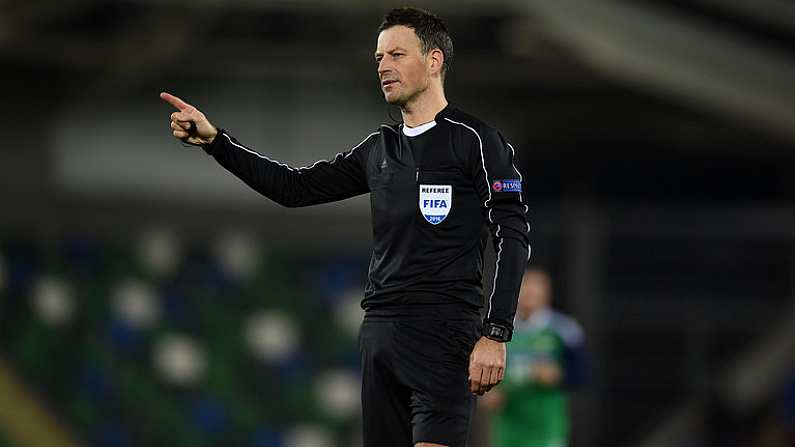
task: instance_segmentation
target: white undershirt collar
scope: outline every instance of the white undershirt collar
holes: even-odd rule
[[[404,135],[411,137],[417,136],[427,131],[432,128],[437,124],[434,120],[429,122],[425,123],[415,127],[409,127],[404,124],[402,128]]]

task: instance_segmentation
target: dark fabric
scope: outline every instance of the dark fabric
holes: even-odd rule
[[[359,341],[363,379],[362,388],[363,430],[364,447],[409,447],[420,442],[429,442],[454,447],[466,447],[477,398],[469,391],[468,380],[469,355],[480,334],[480,320],[476,317],[453,320],[442,320],[419,317],[404,317],[398,320],[390,318],[367,316],[361,327]]]
[[[223,166],[260,193],[285,206],[296,207],[335,201],[371,192],[373,248],[363,306],[365,310],[390,309],[401,313],[404,308],[420,305],[457,304],[475,311],[485,308],[486,319],[512,328],[521,279],[528,257],[528,227],[520,185],[521,175],[513,164],[514,150],[498,131],[475,118],[448,106],[435,117],[436,126],[417,136],[407,137],[400,126],[382,126],[350,150],[304,168],[293,168],[246,148],[223,130],[205,150]],[[419,207],[421,185],[442,185],[452,190],[452,200],[447,217],[433,224],[425,218]],[[482,282],[483,253],[490,234],[496,255],[494,283],[484,298]]]

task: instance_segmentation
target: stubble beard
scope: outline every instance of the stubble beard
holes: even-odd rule
[[[415,91],[398,95],[391,100],[385,95],[385,98],[388,104],[400,107],[402,110],[411,102],[427,90],[428,90],[428,85],[427,83],[419,89],[418,87]]]

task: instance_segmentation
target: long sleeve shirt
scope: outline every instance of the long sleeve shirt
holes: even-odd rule
[[[351,149],[306,167],[292,167],[247,148],[222,128],[211,144],[204,147],[221,165],[261,194],[286,207],[306,206],[340,200],[367,193],[371,199],[373,247],[362,307],[368,312],[390,315],[457,312],[482,313],[486,322],[494,322],[512,328],[521,280],[528,258],[528,225],[522,193],[522,176],[514,165],[514,149],[498,131],[469,115],[449,106],[436,115],[434,121],[414,128],[397,125],[382,125]],[[496,254],[493,283],[484,296],[483,279],[484,249],[490,238]]]

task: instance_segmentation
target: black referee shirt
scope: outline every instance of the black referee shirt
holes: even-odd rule
[[[264,156],[244,146],[221,128],[213,143],[204,147],[220,164],[258,192],[283,206],[299,207],[341,200],[369,192],[371,196],[373,238],[374,242],[363,306],[366,311],[394,316],[424,312],[451,314],[465,310],[478,313],[484,306],[482,279],[484,249],[490,234],[496,253],[494,284],[486,300],[485,319],[512,327],[522,275],[528,258],[528,226],[522,194],[522,176],[513,164],[514,149],[498,131],[469,115],[448,106],[418,135],[402,125],[382,125],[356,146],[328,161],[319,161],[308,167],[294,168]]]

